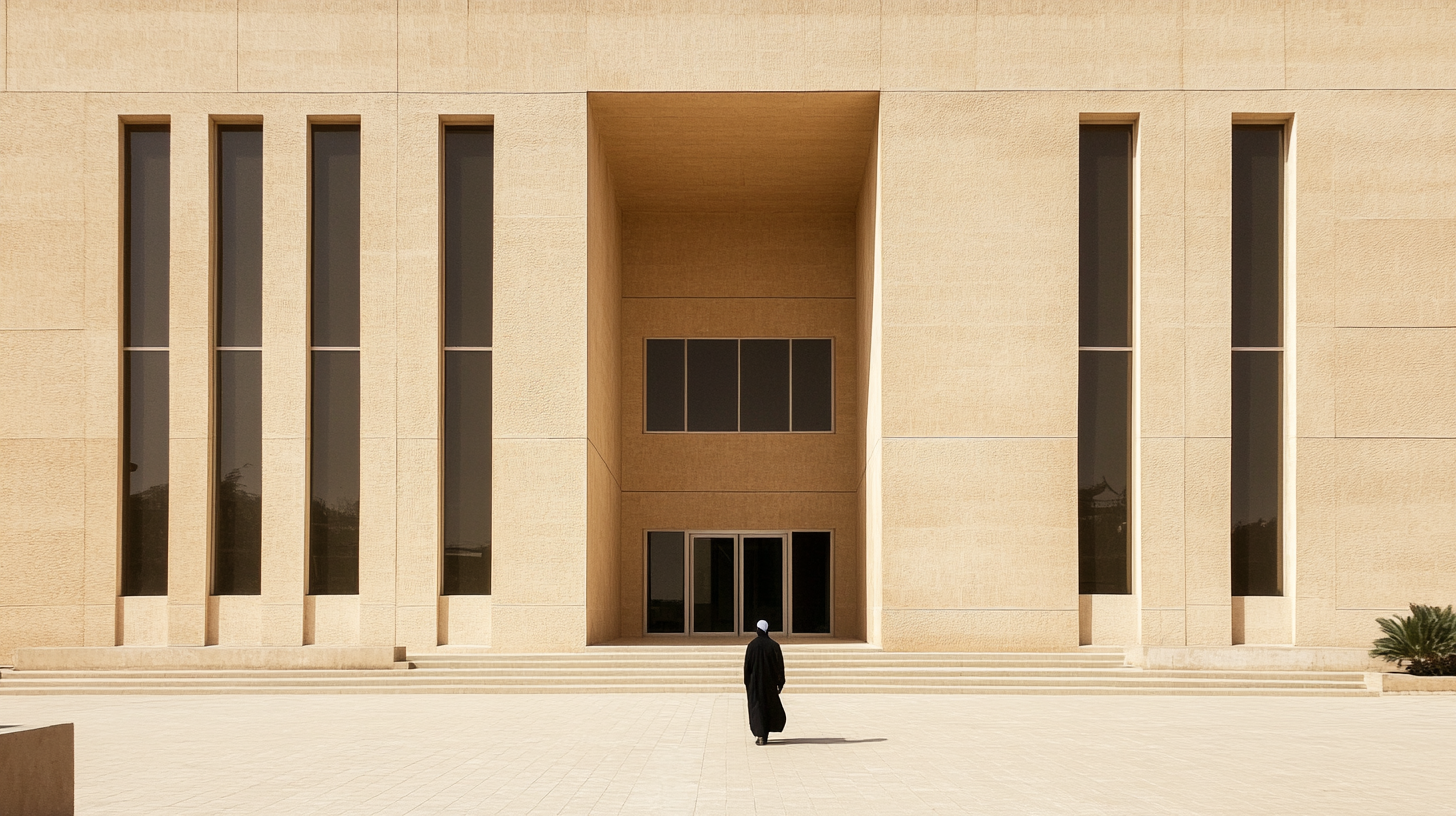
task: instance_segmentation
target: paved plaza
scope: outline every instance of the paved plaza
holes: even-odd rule
[[[744,813],[1215,814],[1449,813],[1455,801],[1456,695],[1365,699],[907,695],[785,695],[789,726],[776,745],[754,746],[740,695],[398,695],[0,697],[0,723],[76,722],[78,814]]]

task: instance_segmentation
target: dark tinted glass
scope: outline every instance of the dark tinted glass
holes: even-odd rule
[[[687,359],[687,431],[738,431],[738,340],[694,339],[686,341]]]
[[[783,539],[777,536],[769,537],[744,537],[742,543],[743,586],[742,621],[741,631],[755,632],[758,619],[769,623],[769,631],[783,631],[783,592]]]
[[[313,346],[359,346],[360,222],[360,131],[358,126],[318,125],[312,131],[311,222],[311,335]]]
[[[684,340],[648,339],[646,343],[646,359],[645,418],[647,431],[684,431],[684,421],[685,376],[684,369]]]
[[[1231,533],[1232,595],[1281,595],[1280,578],[1279,539],[1281,438],[1280,407],[1281,351],[1234,352],[1232,363],[1232,426]]]
[[[734,632],[734,559],[735,539],[731,537],[698,537],[693,539],[693,632]]]
[[[648,532],[648,589],[647,632],[652,633],[683,633],[685,629],[685,589],[684,585],[685,565],[684,532]]]
[[[790,431],[790,342],[785,340],[746,339],[741,341],[741,367],[740,430],[745,431]]]
[[[1079,517],[1079,569],[1081,594],[1128,594],[1130,590],[1128,519],[1129,445],[1129,352],[1080,351],[1078,469]]]
[[[797,432],[833,430],[833,345],[830,339],[794,339],[792,343],[792,429]]]
[[[1281,303],[1281,223],[1283,126],[1235,126],[1232,135],[1232,345],[1240,347],[1269,347],[1281,345],[1280,319]]]
[[[166,347],[168,343],[170,220],[170,133],[167,125],[127,126],[125,138],[124,201],[124,345],[138,347]]]
[[[358,594],[358,550],[360,471],[359,353],[351,351],[313,351],[310,454],[311,458],[309,566],[309,594]]]
[[[167,595],[169,444],[168,393],[168,353],[164,351],[124,352],[124,397],[123,476],[125,487],[122,514],[121,591],[123,595]]]
[[[793,532],[792,537],[792,625],[794,633],[827,634],[831,632],[830,588],[831,582],[830,563],[830,546],[831,536],[829,532]]]
[[[245,126],[219,126],[217,133],[217,344],[223,346],[261,346],[262,184],[262,126]]]
[[[1080,211],[1079,244],[1080,346],[1129,346],[1129,320],[1131,180],[1131,126],[1089,126],[1081,126],[1080,152]]]
[[[218,477],[215,499],[213,573],[213,595],[255,595],[260,593],[261,547],[261,351],[218,351],[216,460]]]
[[[444,136],[444,168],[445,342],[447,346],[489,347],[492,343],[493,136],[491,127],[447,127]]]
[[[443,595],[491,595],[492,421],[492,366],[491,351],[446,351],[445,355],[444,466],[444,540]]]

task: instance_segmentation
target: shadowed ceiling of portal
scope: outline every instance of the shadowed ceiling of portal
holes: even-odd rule
[[[611,168],[619,206],[624,211],[670,212],[785,211],[855,211],[876,129],[878,94],[867,92],[827,93],[594,93],[589,96],[592,118]]]

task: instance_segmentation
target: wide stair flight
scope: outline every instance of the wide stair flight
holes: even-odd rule
[[[206,671],[24,671],[0,670],[0,694],[26,694],[581,693],[742,693],[742,645],[700,646],[593,646],[578,654],[425,654],[409,656],[410,670]],[[1126,666],[1122,649],[1089,647],[1061,653],[896,653],[865,646],[824,646],[785,644],[787,694],[821,693],[1153,695],[1376,696],[1380,691],[1367,688],[1363,673],[1149,670]]]

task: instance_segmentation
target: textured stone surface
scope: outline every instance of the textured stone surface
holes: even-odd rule
[[[835,530],[835,633],[907,648],[1065,645],[1075,634],[1075,504],[1078,122],[1086,114],[1137,118],[1139,573],[1136,626],[1145,645],[1216,645],[1293,630],[1295,644],[1363,646],[1378,616],[1456,592],[1448,447],[1456,438],[1451,252],[1456,249],[1456,17],[1445,3],[1207,0],[947,3],[936,0],[561,2],[108,0],[101,3],[0,0],[0,145],[0,618],[0,663],[19,645],[112,645],[118,642],[302,644],[306,637],[425,649],[458,636],[513,648],[575,648],[640,624],[643,525],[800,528],[803,518]],[[1290,449],[1285,603],[1239,614],[1227,594],[1230,406],[1230,124],[1292,116],[1285,293]],[[444,618],[439,594],[439,129],[443,121],[496,125],[496,597]],[[354,608],[305,611],[308,468],[308,125],[319,118],[356,117],[363,127],[361,592]],[[263,588],[257,599],[209,599],[213,369],[211,125],[264,121]],[[171,122],[171,599],[116,599],[120,497],[120,126],[132,121]],[[836,433],[822,436],[673,438],[640,434],[641,338],[654,333],[836,337]],[[642,494],[619,507],[618,489]]]
[[[48,816],[75,813],[75,751],[74,727],[71,723],[43,726],[0,726],[0,812]]]
[[[1037,811],[1050,814],[1279,811],[1358,814],[1392,808],[1418,813],[1456,793],[1444,763],[1456,709],[1447,696],[1364,699],[785,695],[789,729],[767,747],[754,746],[741,695],[514,695],[176,696],[118,707],[115,698],[8,697],[5,705],[19,722],[74,720],[78,732],[91,735],[76,745],[78,813],[155,814],[158,800],[183,803],[180,810],[353,813],[368,809],[494,811],[515,813],[658,812],[1022,812],[1034,800]],[[1259,748],[1278,744],[1278,763]],[[189,774],[164,772],[185,765]]]

